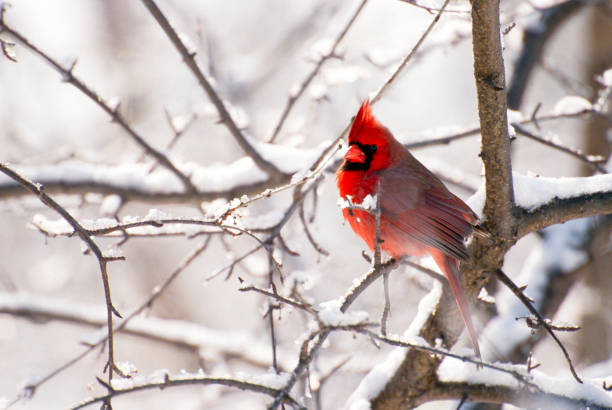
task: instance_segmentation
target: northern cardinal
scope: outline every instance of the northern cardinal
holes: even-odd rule
[[[418,256],[429,254],[447,278],[467,329],[476,355],[480,358],[480,353],[477,336],[471,318],[469,305],[459,279],[458,262],[469,258],[464,241],[472,234],[478,219],[475,213],[460,199],[449,191],[438,178],[414,157],[401,143],[397,141],[388,129],[376,120],[366,98],[352,123],[348,140],[349,148],[344,157],[344,161],[336,173],[337,184],[341,198],[359,206],[367,195],[375,196],[378,188],[380,212],[380,247],[394,258],[400,258],[407,255]],[[371,211],[349,207],[342,209],[344,218],[348,221],[354,232],[364,240],[370,249],[374,251],[376,226],[375,216]]]

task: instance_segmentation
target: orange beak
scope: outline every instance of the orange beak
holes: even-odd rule
[[[347,162],[358,163],[365,163],[366,160],[366,156],[359,146],[355,145],[351,145],[348,150],[344,156],[344,158]]]

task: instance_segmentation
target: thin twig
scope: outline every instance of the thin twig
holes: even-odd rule
[[[419,3],[415,0],[399,0],[399,1],[416,7],[427,11],[428,13],[433,14],[442,10],[434,7],[430,7]],[[470,10],[462,10],[446,9],[445,12],[448,13],[454,13],[469,14]]]
[[[518,133],[537,142],[573,156],[586,164],[595,170],[605,174],[608,172],[606,168],[599,163],[589,159],[589,157],[578,150],[565,146],[558,142],[553,141],[549,139],[535,134],[529,131],[514,122],[512,125]],[[605,163],[605,160],[601,161]]]
[[[120,125],[140,147],[144,149],[147,154],[151,156],[180,179],[186,190],[190,193],[198,192],[196,188],[188,177],[171,162],[168,157],[148,144],[143,137],[136,132],[128,123],[119,110],[119,105],[112,107],[91,88],[73,74],[76,63],[76,59],[68,69],[65,68],[46,53],[32,43],[20,33],[8,26],[4,20],[4,11],[5,3],[2,1],[0,13],[0,31],[6,32],[13,37],[21,44],[35,54],[41,57],[57,71],[61,74],[63,81],[72,85],[88,97],[104,111],[111,116],[112,121]]]
[[[259,168],[265,172],[273,180],[277,180],[283,176],[283,173],[273,164],[261,156],[252,143],[237,125],[228,110],[223,101],[198,65],[195,59],[196,53],[187,48],[166,17],[156,4],[154,0],[142,0],[142,2],[152,15],[163,30],[176,49],[182,57],[184,62],[191,71],[216,108],[220,116],[220,120],[228,129],[236,141],[247,155],[249,155]]]
[[[108,359],[105,368],[108,369],[108,380],[111,381],[113,376],[114,371],[119,371],[114,360],[113,325],[113,315],[121,316],[112,303],[110,286],[107,271],[107,263],[116,258],[111,258],[104,256],[101,250],[84,227],[65,209],[43,191],[43,187],[30,181],[4,164],[0,162],[0,171],[17,182],[36,196],[38,197],[41,202],[61,215],[73,228],[79,237],[95,255],[98,261],[105,297],[107,315],[108,343]]]
[[[130,321],[140,314],[146,309],[151,307],[152,305],[159,297],[179,275],[188,266],[205,250],[210,242],[210,236],[194,249],[184,260],[168,277],[161,285],[154,287],[149,297],[115,326],[112,331],[113,334],[122,330],[127,326]],[[38,380],[33,384],[28,385],[24,389],[33,393],[37,388],[68,368],[77,363],[84,358],[90,353],[106,342],[107,337],[102,339],[96,344],[89,346],[87,349]]]
[[[386,337],[387,334],[387,324],[388,318],[391,312],[390,296],[389,291],[389,273],[385,273],[383,276],[384,302],[385,301],[383,310],[381,318],[381,334]]]
[[[310,243],[315,250],[320,254],[325,256],[329,256],[329,252],[320,246],[315,240],[311,232],[305,217],[304,206],[305,205],[301,204],[299,210],[299,216],[307,238]]]
[[[251,391],[268,395],[268,396],[275,397],[280,393],[279,390],[264,385],[231,378],[201,377],[192,377],[188,378],[183,376],[173,378],[166,374],[164,381],[141,384],[136,384],[131,387],[120,389],[115,389],[108,385],[109,391],[104,395],[91,398],[71,408],[71,410],[76,410],[81,409],[95,403],[105,402],[111,398],[140,391],[154,389],[165,389],[170,387],[174,387],[190,385],[218,385],[236,388],[243,390]],[[306,409],[294,399],[287,395],[284,398],[284,402],[298,409]]]
[[[317,312],[315,308],[311,305],[285,297],[275,292],[257,287],[253,285],[243,286],[238,291],[245,292],[251,291],[265,295],[278,301],[289,305],[309,313],[312,314],[316,314]]]
[[[321,56],[312,70],[303,81],[295,92],[290,95],[283,111],[268,141],[270,143],[274,142],[290,113],[296,101],[300,98],[311,82],[316,76],[325,62],[329,59],[336,56],[336,51],[339,45],[361,12],[368,0],[362,0],[355,12],[349,20],[334,42],[329,52]]]
[[[381,182],[379,178],[376,188],[376,208],[374,212],[375,222],[375,227],[374,256],[372,260],[373,267],[380,266],[382,257],[381,246],[383,239],[381,236],[381,215],[382,211],[381,206],[381,194],[380,190]],[[382,334],[386,336],[387,332],[387,322],[390,312],[389,279],[389,272],[386,272],[383,276],[384,300],[384,306],[381,318],[381,322],[380,326]]]
[[[280,393],[268,407],[268,409],[276,409],[282,402],[284,395],[290,391],[300,376],[307,368],[313,359],[317,351],[319,350],[329,334],[331,330],[324,330],[311,336],[316,339],[313,346],[307,351],[302,352],[298,363],[292,372],[289,380]],[[382,275],[394,269],[397,265],[397,261],[392,259],[379,265],[375,268],[371,267],[369,271],[365,274],[347,291],[342,300],[340,311],[344,313],[360,294],[378,278]],[[309,345],[305,341],[304,350]]]
[[[374,104],[380,99],[387,89],[394,81],[417,52],[421,45],[438,22],[441,16],[444,12],[450,0],[445,0],[443,4],[427,28],[407,56],[403,60],[395,71],[383,85],[375,94],[370,101],[371,104]]]
[[[565,347],[555,334],[548,321],[544,320],[537,310],[521,290],[501,269],[497,269],[495,272],[500,281],[514,293],[528,310],[537,318],[538,322],[550,335],[558,345],[562,351],[565,357],[571,372],[576,381],[583,383],[582,379],[580,378],[575,369],[572,361]]]

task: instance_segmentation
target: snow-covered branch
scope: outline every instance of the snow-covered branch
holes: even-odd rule
[[[139,376],[117,380],[111,384],[104,383],[98,380],[109,392],[104,395],[93,397],[71,408],[73,410],[81,409],[96,403],[107,403],[114,397],[145,390],[156,389],[163,389],[191,385],[219,385],[264,394],[273,397],[279,396],[279,389],[287,378],[286,374],[276,375],[278,374],[258,375],[247,378],[240,376],[234,378],[226,377],[209,377],[202,372],[193,374],[183,373],[176,375],[171,375],[164,371],[160,371],[148,377]],[[285,395],[282,402],[296,409],[306,409],[290,396]]]

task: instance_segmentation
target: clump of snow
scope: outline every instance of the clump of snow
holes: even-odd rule
[[[100,206],[100,211],[103,215],[108,216],[112,216],[116,214],[120,208],[122,204],[122,198],[118,195],[109,195],[104,198]]]
[[[282,373],[278,374],[275,372],[271,371],[266,373],[250,375],[245,373],[238,373],[236,376],[237,379],[247,382],[255,384],[262,385],[274,389],[281,389],[285,387],[289,381],[291,375],[288,373]]]
[[[70,224],[66,220],[62,218],[54,220],[50,220],[45,216],[41,214],[35,214],[29,227],[34,229],[38,229],[46,232],[51,235],[71,234],[74,230]]]
[[[556,104],[553,111],[554,115],[569,115],[579,113],[593,108],[591,102],[584,98],[579,96],[566,96],[559,100]]]
[[[364,78],[368,78],[370,74],[364,67],[357,65],[342,64],[337,66],[327,66],[324,68],[322,73],[328,85],[333,86],[348,83],[353,83]]]
[[[311,46],[310,51],[310,56],[313,61],[318,61],[325,56],[329,55],[333,48],[334,40],[330,38],[322,38],[317,41]]]
[[[136,366],[133,363],[129,362],[117,362],[116,364],[118,368],[122,373],[128,377],[132,377],[138,374],[138,370]]]
[[[361,311],[341,312],[340,308],[341,306],[341,302],[338,298],[330,301],[320,303],[318,307],[319,312],[318,317],[324,325],[331,326],[352,326],[362,324],[366,322],[368,318],[367,312]]]
[[[122,249],[115,247],[111,247],[113,248],[108,249],[103,252],[103,256],[106,258],[116,259],[123,258],[124,256]]]
[[[194,43],[191,39],[186,33],[182,32],[178,32],[178,35],[179,39],[183,44],[187,50],[187,52],[191,54],[195,54],[197,51],[197,49]]]
[[[363,208],[367,210],[376,210],[377,208],[378,198],[377,200],[377,195],[371,196],[373,195],[368,194],[363,200],[360,205]]]
[[[216,219],[227,212],[229,209],[229,204],[227,200],[223,198],[219,198],[209,202],[201,202],[201,208],[204,212],[207,218]]]
[[[148,221],[160,221],[164,219],[170,219],[170,216],[162,211],[154,208],[149,210],[147,214],[143,219],[143,220]]]
[[[368,194],[363,199],[361,203],[354,202],[352,196],[348,195],[343,198],[339,198],[337,201],[338,206],[342,209],[348,208],[352,208],[367,211],[375,211],[377,207],[377,196]]]
[[[328,87],[324,82],[315,80],[311,84],[309,88],[309,93],[311,97],[315,100],[319,100],[323,98],[328,92]]]
[[[320,276],[317,272],[307,271],[300,270],[296,269],[297,270],[292,270],[286,279],[287,288],[291,289],[298,286],[303,290],[311,290],[316,283],[316,279]]]
[[[523,114],[519,111],[508,109],[507,112],[507,117],[509,136],[511,137],[515,137],[516,135],[516,131],[512,125],[512,124],[521,122],[525,119],[524,118]]]
[[[610,69],[605,70],[598,79],[601,84],[607,87],[612,87],[612,68],[608,68]]]
[[[375,398],[388,382],[392,376],[396,373],[404,358],[407,350],[399,347],[392,350],[385,360],[373,368],[362,380],[356,390],[352,393],[343,409],[350,410],[363,410],[370,409],[370,401]],[[417,335],[418,333],[429,316],[436,308],[442,293],[442,284],[438,281],[434,281],[432,289],[419,303],[417,315],[413,320],[401,339],[411,343],[426,345],[425,341]]]

